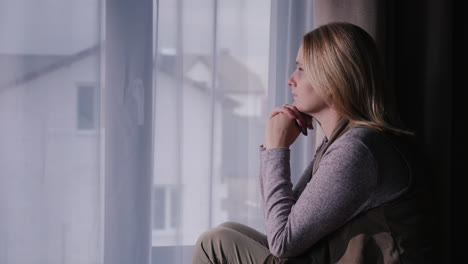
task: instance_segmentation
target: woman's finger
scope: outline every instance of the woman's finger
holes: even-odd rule
[[[304,114],[298,110],[296,106],[292,105],[285,105],[294,112],[296,117],[300,120],[301,124],[304,128],[307,128],[308,124]]]
[[[288,105],[296,114],[296,115],[300,116],[303,124],[304,130],[307,132],[307,128],[312,129],[313,129],[312,122],[312,117],[304,113],[299,111],[299,110],[296,106],[292,105]],[[307,133],[305,133],[303,134],[307,135]]]
[[[307,136],[307,124],[305,121],[305,120],[301,114],[298,110],[293,108],[293,106],[289,105],[285,105],[284,107],[286,111],[291,112],[294,116],[300,128],[302,133],[306,136]]]
[[[279,113],[283,113],[290,117],[291,118],[295,119],[299,119],[301,117],[296,117],[296,115],[292,110],[287,107],[283,106],[279,106],[281,107],[275,107],[272,111],[270,115],[270,119]]]
[[[307,122],[307,127],[310,129],[314,129],[313,126],[313,120],[310,116],[309,118],[306,118]]]
[[[281,107],[282,106],[273,108],[270,114],[269,118],[271,118],[275,116],[280,113],[282,113]]]
[[[302,117],[307,128],[311,129],[315,129],[313,127],[313,117],[309,115],[299,111],[296,106],[293,106],[300,114]]]
[[[282,105],[284,106],[275,107],[272,111],[270,115],[270,119],[277,115],[281,113],[285,114],[289,117],[296,120],[296,123],[304,135],[307,136],[307,124],[299,111],[295,111],[286,105]]]

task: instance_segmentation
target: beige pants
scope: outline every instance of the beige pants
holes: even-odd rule
[[[263,234],[250,227],[238,223],[230,222],[226,222],[202,234],[196,243],[192,260],[192,264],[269,264],[278,264],[287,263],[287,260],[277,258],[270,253],[268,247],[267,237]]]

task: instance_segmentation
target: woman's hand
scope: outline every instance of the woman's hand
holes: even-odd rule
[[[264,147],[268,149],[273,148],[289,148],[297,138],[301,132],[307,137],[307,128],[313,129],[312,122],[312,117],[300,112],[294,105],[286,105],[288,104],[274,108],[271,112],[267,122],[265,137]]]

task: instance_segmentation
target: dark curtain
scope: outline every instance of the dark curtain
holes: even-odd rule
[[[467,139],[468,134],[464,133],[468,123],[466,106],[468,101],[466,82],[462,76],[467,74],[465,50],[467,33],[465,25],[455,23],[455,21],[463,21],[461,17],[466,10],[454,1],[431,1],[387,1],[386,11],[387,35],[390,44],[387,50],[387,67],[393,72],[390,76],[395,89],[397,108],[404,123],[416,132],[422,154],[424,176],[428,182],[431,195],[427,202],[432,205],[428,221],[434,221],[433,234],[435,263],[460,263],[465,244],[467,219],[463,215],[467,207],[465,203],[467,196],[464,188],[468,172],[462,165],[468,161],[466,150],[468,146]]]
[[[422,164],[422,174],[427,185],[428,195],[425,202],[428,207],[427,223],[431,226],[428,231],[434,243],[434,263],[460,263],[463,255],[468,221],[463,215],[466,210],[467,192],[465,188],[468,176],[465,165],[468,161],[467,149],[468,145],[466,129],[468,122],[468,97],[465,76],[468,76],[468,69],[465,49],[467,33],[466,25],[454,21],[462,21],[467,11],[462,2],[434,0],[401,1],[361,0],[352,1],[338,0],[315,0],[314,8],[315,26],[333,21],[345,21],[357,24],[365,29],[375,38],[383,57],[389,86],[392,90],[396,109],[405,126],[416,133]]]

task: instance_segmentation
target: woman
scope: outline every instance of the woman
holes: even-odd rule
[[[225,223],[205,233],[198,239],[192,263],[409,263],[429,262],[422,257],[421,216],[417,199],[419,195],[415,187],[416,176],[408,145],[410,133],[398,127],[384,99],[383,81],[375,42],[363,29],[348,23],[332,23],[320,27],[305,35],[296,58],[296,70],[287,81],[294,96],[294,103],[276,107],[271,113],[267,122],[264,145],[260,147],[260,189],[264,214],[266,235],[238,223]],[[289,148],[301,132],[307,136],[307,128],[312,129],[312,117],[319,123],[326,136],[314,158],[294,188],[290,179]]]

